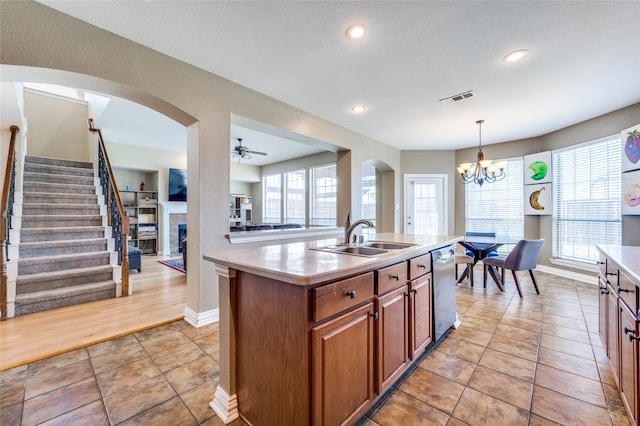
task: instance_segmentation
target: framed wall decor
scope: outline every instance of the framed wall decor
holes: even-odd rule
[[[622,191],[622,215],[640,215],[640,168],[639,170],[622,173],[621,185]]]
[[[625,172],[640,169],[640,124],[621,131],[621,137],[623,146],[622,159],[622,172]]]
[[[550,182],[545,184],[525,185],[524,189],[525,201],[525,215],[552,215],[552,190]]]
[[[552,181],[551,158],[551,152],[547,151],[524,156],[524,184],[535,184],[548,183]]]

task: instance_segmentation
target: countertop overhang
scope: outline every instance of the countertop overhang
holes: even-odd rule
[[[312,248],[341,243],[341,239],[337,238],[250,248],[227,251],[220,251],[204,254],[203,259],[215,263],[216,265],[254,274],[301,286],[311,286],[354,275],[427,253],[436,249],[457,243],[463,237],[451,236],[417,235],[406,234],[380,233],[368,240],[411,243],[415,245],[405,249],[389,251],[378,256],[366,257],[320,251]]]
[[[597,249],[612,260],[623,270],[638,283],[640,283],[640,246],[603,245],[597,245]]]

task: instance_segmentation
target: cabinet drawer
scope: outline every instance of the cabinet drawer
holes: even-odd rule
[[[379,295],[386,293],[402,285],[406,284],[407,278],[407,262],[402,262],[376,271],[376,294]]]
[[[634,314],[637,313],[639,307],[638,304],[638,287],[634,283],[629,276],[624,273],[621,269],[618,274],[619,296],[626,304]]]
[[[369,272],[361,275],[334,283],[315,288],[313,292],[313,308],[314,306],[313,319],[315,323],[343,311],[358,305],[373,298],[373,272]]]
[[[431,271],[431,256],[429,253],[409,260],[409,280],[412,280],[421,276]]]

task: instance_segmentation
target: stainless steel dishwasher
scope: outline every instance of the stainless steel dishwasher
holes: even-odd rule
[[[433,302],[434,324],[434,340],[437,341],[453,326],[456,321],[456,285],[454,265],[454,249],[452,245],[431,251],[432,257]]]

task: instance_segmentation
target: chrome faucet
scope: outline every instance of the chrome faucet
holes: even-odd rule
[[[351,225],[351,213],[348,213],[346,221],[344,226],[345,228],[345,241],[344,239],[345,244],[348,244],[352,233],[356,227],[360,225],[365,224],[370,227],[375,227],[375,225],[370,221],[366,219],[362,219],[358,220]]]

